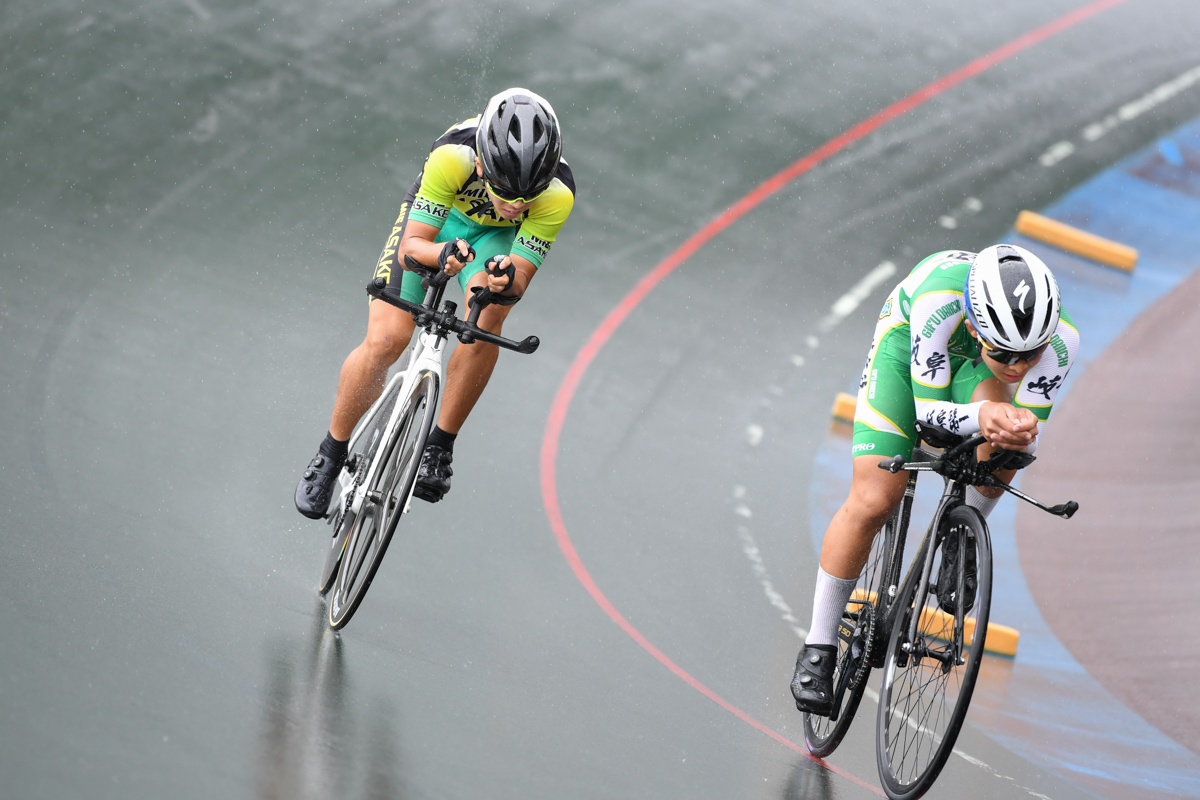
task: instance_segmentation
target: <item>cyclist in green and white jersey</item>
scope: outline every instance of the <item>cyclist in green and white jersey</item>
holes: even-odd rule
[[[424,264],[436,264],[456,277],[468,299],[474,286],[510,296],[521,297],[547,256],[574,204],[575,180],[562,154],[562,138],[557,117],[547,100],[525,89],[512,88],[493,96],[482,115],[454,125],[434,142],[423,169],[405,199],[373,274],[400,288],[403,298],[419,303],[424,297],[419,276],[403,269],[405,254]],[[321,518],[327,511],[334,481],[346,458],[347,444],[355,424],[382,392],[388,370],[406,348],[415,329],[412,316],[386,303],[371,301],[365,340],[349,355],[342,366],[329,431],[296,488],[296,508],[308,518]],[[449,490],[454,439],[488,382],[498,356],[496,345],[477,342],[456,347],[448,365],[445,392],[437,424],[431,431],[419,470],[414,495],[435,503]],[[488,305],[478,319],[479,328],[498,334],[511,306]]]
[[[876,467],[883,459],[901,455],[910,460],[917,441],[916,420],[964,436],[982,432],[988,439],[977,454],[984,459],[996,448],[1034,451],[1059,390],[1069,371],[1079,344],[1079,334],[1060,304],[1058,287],[1048,267],[1033,252],[1002,243],[979,252],[945,251],[927,257],[892,291],[883,306],[859,386],[852,443],[853,475],[849,497],[833,518],[825,534],[815,590],[812,623],[798,660],[791,688],[800,710],[828,717],[833,708],[832,677],[837,649],[837,626],[870,551],[872,541],[902,498],[908,478],[904,471],[894,474]],[[987,516],[1003,490],[968,488],[967,503]],[[1010,481],[1014,470],[996,472],[1003,481]]]

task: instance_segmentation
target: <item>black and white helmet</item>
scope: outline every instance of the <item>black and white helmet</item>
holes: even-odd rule
[[[1031,351],[1048,342],[1056,329],[1060,313],[1060,296],[1056,282],[1050,270],[1042,260],[1024,248],[1007,244],[999,244],[986,248],[978,253],[968,274],[964,289],[965,304],[968,319],[982,338],[992,347],[1014,352]]]
[[[532,198],[546,189],[554,177],[561,158],[562,140],[558,120],[550,104],[537,94],[522,88],[510,88],[492,97],[479,121],[476,136],[476,150],[482,165],[484,179],[492,186],[494,193],[502,199]]]

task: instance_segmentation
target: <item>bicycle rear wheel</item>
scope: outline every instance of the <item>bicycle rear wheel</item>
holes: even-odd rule
[[[877,756],[879,772],[886,794],[894,800],[912,800],[924,794],[932,785],[949,757],[968,709],[982,657],[990,607],[992,568],[990,541],[986,525],[976,509],[958,505],[943,518],[927,592],[918,598],[920,580],[910,580],[900,596],[895,623],[890,633],[880,699],[877,732]],[[956,547],[958,554],[947,567],[947,551]],[[970,577],[971,552],[974,556],[974,581]],[[915,636],[910,637],[909,628],[916,616]],[[939,581],[944,568],[948,577]]]
[[[351,438],[352,444],[348,454],[346,470],[348,474],[342,479],[358,483],[363,480],[378,447],[386,425],[390,418],[402,385],[398,380],[385,389],[385,393],[361,423],[361,430],[356,430]],[[353,528],[355,515],[346,508],[339,508],[331,521],[333,532],[327,547],[326,554],[318,584],[318,594],[325,595],[333,585],[349,533]]]
[[[833,678],[835,713],[829,717],[804,713],[805,743],[812,754],[823,759],[837,748],[851,725],[865,690],[870,672],[871,644],[876,635],[877,603],[880,589],[887,571],[888,553],[892,551],[899,509],[875,537],[869,556],[840,622],[838,632],[838,651]]]
[[[438,376],[427,371],[420,377],[407,398],[392,436],[380,446],[375,459],[378,465],[369,485],[362,507],[350,528],[333,588],[329,595],[329,623],[334,630],[344,627],[358,608],[376,573],[400,519],[410,502],[420,461],[432,423],[439,393]]]

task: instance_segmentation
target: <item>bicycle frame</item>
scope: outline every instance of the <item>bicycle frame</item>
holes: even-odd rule
[[[934,562],[934,539],[943,519],[950,509],[965,502],[965,486],[950,477],[944,477],[945,484],[939,504],[915,554],[900,578],[918,472],[934,470],[929,463],[915,462],[904,465],[904,469],[910,472],[901,504],[888,524],[897,526],[892,551],[888,555],[887,573],[883,578],[876,604],[880,611],[876,629],[884,636],[893,628],[898,610],[896,600],[906,592],[910,581],[919,580],[917,597],[926,596]],[[915,641],[919,617],[909,620],[908,641]],[[930,453],[916,449],[925,458],[934,458]],[[880,643],[876,641],[873,646],[878,647]]]
[[[912,580],[919,581],[915,597],[927,597],[936,548],[935,538],[940,529],[942,521],[949,510],[965,502],[965,486],[952,478],[944,477],[943,493],[931,522],[924,536],[912,563],[906,573],[905,582],[898,590],[892,600],[904,594],[908,582]],[[917,631],[920,621],[920,614],[914,614],[908,623],[906,640],[910,643],[917,641]],[[911,464],[906,468],[913,471],[909,483],[915,485],[917,471],[931,471],[929,465]],[[886,617],[889,631],[899,610],[893,604],[889,606]],[[960,658],[961,642],[955,642],[955,657]],[[962,620],[961,610],[955,617],[960,629]],[[918,562],[922,563],[920,571],[915,570]]]
[[[954,508],[965,503],[965,494],[967,485],[986,485],[1001,489],[1049,513],[1069,520],[1079,506],[1073,501],[1050,507],[994,478],[986,462],[976,464],[977,473],[944,472],[944,465],[955,456],[971,451],[985,440],[981,435],[955,443],[940,458],[918,447],[913,451],[918,460],[908,463],[901,457],[881,462],[879,467],[895,474],[902,469],[911,472],[900,509],[889,524],[901,523],[889,575],[885,576],[889,581],[886,603],[880,618],[884,631],[892,630],[897,612],[893,602],[907,590],[909,581],[920,580],[916,597],[926,597],[933,566],[936,534],[945,516]],[[903,584],[897,587],[895,570],[902,559],[917,472],[938,472],[944,479],[943,493],[930,525],[905,575]],[[908,623],[907,642],[915,641],[920,620],[917,614]],[[956,615],[956,639],[960,639],[964,613],[960,610]],[[957,657],[961,658],[963,641],[952,642]],[[1016,468],[1027,466],[1034,458],[1024,455],[1025,460]],[[919,573],[914,569],[919,562],[923,562]]]
[[[526,354],[534,353],[541,342],[534,335],[517,342],[478,328],[477,322],[482,309],[489,304],[512,305],[520,297],[507,297],[480,289],[469,303],[471,313],[465,320],[457,318],[457,304],[451,301],[442,302],[445,286],[451,277],[444,272],[424,265],[405,255],[406,268],[423,276],[422,284],[426,289],[426,296],[420,305],[401,299],[397,292],[388,292],[384,281],[377,279],[366,288],[371,296],[413,315],[416,328],[415,340],[406,351],[408,364],[390,378],[380,396],[358,422],[347,446],[352,452],[362,435],[371,427],[380,404],[399,380],[400,385],[396,403],[379,435],[379,441],[388,442],[399,424],[404,399],[425,376],[432,373],[437,376],[437,399],[428,411],[436,419],[445,380],[445,351],[449,335],[457,334],[460,341],[467,344],[481,341]],[[357,469],[343,470],[338,477],[339,489],[337,510],[328,516],[330,521],[356,518],[380,467],[379,459],[373,458],[365,474],[356,478]],[[411,508],[411,496],[406,499],[402,515]]]
[[[436,417],[440,401],[440,388],[444,386],[445,376],[444,355],[448,337],[443,333],[420,329],[408,351],[408,365],[389,379],[381,395],[362,418],[351,437],[348,446],[352,451],[359,439],[369,428],[379,405],[398,381],[401,386],[387,422],[380,432],[379,441],[388,442],[399,424],[404,405],[400,398],[405,398],[426,374],[431,373],[437,375],[438,395],[428,413]],[[339,498],[343,514],[357,516],[367,496],[367,487],[371,486],[377,472],[381,467],[381,459],[372,459],[367,471],[359,481],[348,471],[342,471],[338,479],[342,487]],[[412,498],[410,494],[402,513],[409,513]]]

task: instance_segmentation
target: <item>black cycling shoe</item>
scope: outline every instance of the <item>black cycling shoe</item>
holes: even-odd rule
[[[948,614],[956,614],[955,594],[957,590],[957,579],[960,538],[956,531],[952,531],[946,538],[942,546],[942,558],[936,588],[940,608]],[[977,555],[974,537],[969,531],[965,537],[967,554],[964,579],[965,593],[964,613],[970,612],[973,608],[978,581]]]
[[[332,498],[332,491],[338,474],[342,467],[342,463],[319,453],[309,464],[297,486],[294,503],[301,514],[311,519],[319,519],[325,516]]]
[[[452,451],[435,445],[427,445],[423,453],[414,488],[414,496],[431,503],[436,503],[449,491],[451,483],[450,479],[453,474],[451,466],[453,455]]]
[[[833,677],[838,648],[834,645],[805,645],[798,655],[795,674],[791,683],[791,688],[798,710],[820,716],[829,717],[833,711]]]

